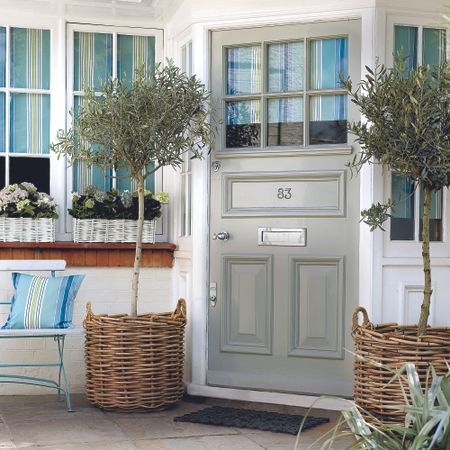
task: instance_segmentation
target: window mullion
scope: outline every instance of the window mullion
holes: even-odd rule
[[[5,75],[5,85],[6,89],[5,94],[5,186],[9,185],[9,169],[10,163],[9,159],[10,147],[10,85],[10,37],[11,27],[7,25],[6,30],[6,62],[5,67],[6,72]]]
[[[261,92],[260,97],[261,107],[261,129],[260,148],[263,149],[267,147],[267,123],[268,119],[267,104],[265,94],[268,90],[268,79],[267,81],[268,67],[265,66],[268,62],[268,58],[266,58],[266,54],[267,48],[265,41],[261,41],[261,68],[262,72],[261,77]]]
[[[308,51],[309,41],[305,36],[303,49],[304,53],[303,76],[303,91],[304,89],[303,98],[303,106],[304,110],[303,121],[303,144],[306,148],[309,144],[309,120],[310,116],[309,111],[310,111],[309,104],[309,98],[308,91],[310,83],[310,79],[308,67],[309,67],[309,62]]]
[[[418,38],[417,47],[417,65],[419,66],[423,64],[423,57],[424,59],[423,50],[423,26],[419,26],[418,29],[417,40]]]

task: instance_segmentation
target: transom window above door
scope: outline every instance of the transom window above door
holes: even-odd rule
[[[341,86],[340,77],[348,77],[348,38],[344,36],[293,40],[278,42],[265,42],[234,46],[224,47],[225,75],[223,98],[225,111],[225,145],[226,149],[281,147],[304,147],[318,145],[341,145],[347,143],[347,96]]]

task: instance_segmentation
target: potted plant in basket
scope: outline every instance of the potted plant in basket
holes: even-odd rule
[[[96,96],[93,90],[85,89],[83,105],[79,108],[72,130],[59,132],[57,141],[52,147],[57,154],[68,156],[71,161],[82,160],[88,163],[125,170],[137,184],[138,212],[135,259],[132,277],[131,315],[98,316],[89,311],[85,321],[86,339],[87,393],[90,400],[102,408],[126,410],[158,408],[179,400],[183,393],[185,304],[182,300],[174,313],[137,315],[138,289],[145,207],[144,180],[164,166],[180,167],[184,153],[189,152],[191,158],[203,158],[203,150],[212,143],[214,127],[210,121],[209,94],[196,76],[189,77],[169,61],[165,67],[158,66],[153,76],[146,77],[143,70],[138,70],[135,79],[130,83],[112,79],[102,85],[102,96]]]
[[[116,188],[104,193],[95,186],[88,186],[83,194],[73,193],[72,198],[72,207],[68,210],[73,219],[73,242],[136,242],[138,211],[138,192],[132,193],[126,190],[120,193]],[[155,243],[156,219],[161,216],[161,206],[168,203],[168,195],[163,192],[154,194],[145,190],[144,211],[144,219],[142,243]]]
[[[42,192],[38,192],[36,187],[32,183],[26,182],[9,185],[0,190],[0,242],[53,242],[55,239],[55,221],[58,217],[56,210],[57,206],[53,198],[47,194]]]
[[[414,183],[415,190],[423,192],[423,205],[421,209],[422,231],[422,249],[424,280],[423,300],[418,326],[400,326],[396,324],[384,324],[376,326],[370,323],[366,311],[359,307],[353,317],[353,334],[357,356],[355,374],[355,400],[366,410],[387,420],[400,420],[403,414],[384,408],[386,405],[400,403],[403,397],[398,381],[387,385],[391,380],[392,374],[374,362],[394,368],[408,362],[414,363],[423,381],[429,365],[433,365],[438,373],[446,373],[447,367],[444,359],[450,355],[450,328],[428,327],[432,291],[430,251],[430,214],[432,193],[450,186],[450,77],[449,66],[446,62],[433,71],[428,65],[419,67],[407,74],[404,61],[398,59],[395,67],[390,69],[378,64],[373,71],[367,67],[367,75],[355,91],[350,80],[343,81],[351,100],[358,108],[367,122],[351,123],[349,129],[361,146],[361,152],[357,154],[349,165],[358,172],[365,164],[380,164],[395,174],[407,177]],[[377,203],[361,213],[363,221],[369,225],[372,231],[379,227],[390,217],[391,209],[396,207],[396,203],[389,199],[386,204]],[[363,312],[364,322],[362,326],[358,325],[357,312]]]

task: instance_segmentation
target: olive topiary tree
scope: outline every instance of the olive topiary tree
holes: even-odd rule
[[[381,164],[396,174],[408,177],[413,180],[416,188],[421,188],[424,193],[422,220],[422,249],[424,280],[423,299],[418,327],[418,335],[425,335],[429,317],[431,294],[430,233],[429,224],[432,193],[450,185],[450,115],[449,111],[450,99],[450,83],[449,64],[443,63],[438,69],[432,69],[428,66],[421,66],[407,73],[404,62],[399,59],[394,68],[389,69],[382,65],[377,64],[374,70],[366,67],[368,73],[355,91],[350,80],[343,81],[352,101],[367,121],[349,124],[349,130],[356,136],[356,140],[361,146],[361,152],[355,156],[349,166],[358,172],[364,164]],[[363,221],[370,225],[372,231],[378,227],[390,216],[390,210],[394,205],[390,199],[386,204],[376,204],[361,213]]]
[[[145,180],[158,170],[165,166],[179,167],[182,163],[184,154],[189,152],[191,158],[204,158],[204,149],[211,146],[214,133],[214,126],[211,121],[210,95],[196,76],[189,77],[169,60],[166,66],[158,66],[153,76],[146,76],[143,69],[137,70],[135,79],[131,83],[115,79],[111,79],[102,85],[102,92],[100,96],[96,95],[93,89],[85,89],[82,104],[74,115],[73,128],[67,131],[60,130],[51,149],[61,156],[67,156],[70,162],[80,161],[105,167],[127,170],[137,186],[139,209],[135,257],[132,282],[131,315],[137,315],[138,288],[142,248],[142,234],[144,219]]]

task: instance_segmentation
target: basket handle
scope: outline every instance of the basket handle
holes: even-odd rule
[[[353,329],[356,329],[359,325],[359,313],[362,313],[363,317],[363,320],[362,327],[367,328],[371,326],[371,322],[370,322],[367,310],[364,307],[360,306],[358,307],[357,307],[353,313],[352,319],[353,325]]]
[[[93,314],[91,302],[89,300],[86,304],[86,318],[88,319],[92,319]]]
[[[186,301],[182,298],[181,297],[178,301],[176,308],[172,315],[172,319],[176,318],[180,318],[184,320],[186,320]]]

